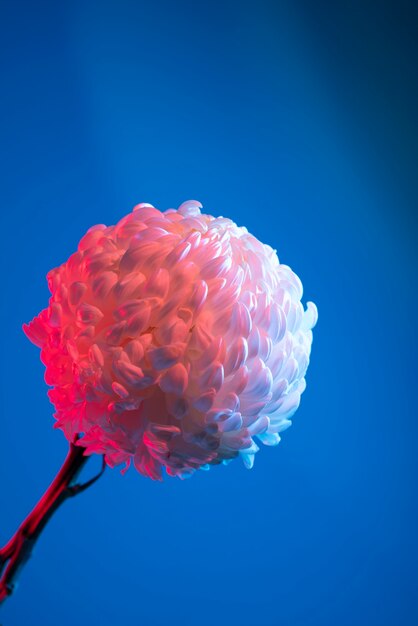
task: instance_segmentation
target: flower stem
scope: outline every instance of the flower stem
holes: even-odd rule
[[[14,590],[17,583],[17,577],[22,567],[30,557],[33,548],[43,529],[54,513],[66,499],[79,493],[88,487],[100,477],[105,467],[104,458],[101,472],[96,476],[83,484],[72,484],[89,457],[83,455],[84,449],[70,442],[68,454],[60,470],[46,491],[6,545],[0,551],[0,605]]]

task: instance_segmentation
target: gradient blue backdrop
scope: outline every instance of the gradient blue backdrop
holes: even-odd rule
[[[416,226],[417,106],[415,12],[404,2],[206,2],[65,2],[1,3],[1,255],[2,271],[1,342],[0,541],[6,540],[54,476],[67,450],[64,436],[54,428],[38,351],[24,336],[20,327],[46,305],[48,294],[45,277],[48,270],[66,260],[87,228],[96,223],[114,223],[138,202],[147,201],[164,210],[190,198],[199,199],[209,213],[228,216],[277,249],[280,258],[302,276],[306,298],[317,302],[319,312],[307,388],[293,425],[276,449],[261,449],[252,472],[237,463],[183,481],[150,482],[132,471],[124,477],[110,469],[94,488],[64,506],[49,525],[22,577],[17,594],[5,604],[0,620],[4,626],[136,625],[141,626],[411,626],[418,623],[417,584],[417,424],[415,406],[417,349]],[[100,461],[96,458],[87,470],[94,473]]]

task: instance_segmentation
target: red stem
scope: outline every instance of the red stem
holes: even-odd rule
[[[46,524],[53,514],[66,499],[79,493],[93,483],[104,471],[104,462],[101,473],[81,486],[72,484],[89,457],[83,456],[84,449],[70,442],[68,454],[61,468],[49,487],[9,541],[0,551],[0,604],[11,594],[16,586],[16,578],[22,567],[29,558],[33,547]]]

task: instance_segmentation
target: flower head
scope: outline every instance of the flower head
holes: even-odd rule
[[[161,212],[149,204],[139,204],[115,226],[98,225],[90,228],[69,260],[48,273],[49,305],[23,329],[31,341],[40,347],[51,402],[56,406],[56,425],[71,442],[81,433],[77,442],[88,454],[102,453],[109,465],[133,462],[139,473],[160,480],[164,467],[169,475],[185,477],[196,471],[240,456],[248,468],[252,466],[258,442],[275,446],[297,408],[303,391],[317,313],[315,305],[308,302],[306,312],[301,304],[302,284],[290,267],[280,264],[275,251],[229,219],[202,214],[198,201],[187,201],[178,208]]]

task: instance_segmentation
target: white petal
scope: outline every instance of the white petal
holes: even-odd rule
[[[233,306],[231,320],[230,325],[230,329],[234,334],[242,337],[247,338],[251,330],[252,326],[252,322],[251,317],[248,310],[244,304],[240,302],[236,302]]]
[[[98,345],[97,344],[93,344],[89,349],[89,357],[91,361],[91,362],[95,363],[101,367],[103,367],[104,363],[104,359],[103,354]]]
[[[110,271],[108,272],[104,272],[95,278],[92,283],[92,289],[93,293],[96,298],[103,299],[107,297],[112,289],[116,284],[118,280],[118,275],[114,272]]]
[[[105,334],[106,340],[110,345],[118,345],[120,342],[126,328],[127,322],[124,320],[120,322],[109,327]]]
[[[219,429],[223,432],[229,432],[235,430],[239,430],[242,428],[243,424],[241,413],[235,411],[231,416],[219,424]]]
[[[285,430],[290,427],[292,423],[290,420],[284,419],[283,420],[275,422],[271,422],[270,426],[269,427],[269,433],[274,434],[279,433]]]
[[[99,308],[94,306],[87,303],[83,303],[78,306],[77,312],[77,319],[81,324],[92,325],[97,325],[103,317],[103,313]]]
[[[169,269],[172,269],[173,266],[183,260],[187,256],[191,249],[191,245],[188,241],[183,241],[177,245],[168,255],[166,259],[166,264]]]
[[[125,347],[125,351],[129,358],[132,363],[137,364],[140,362],[143,357],[144,353],[144,349],[142,343],[137,340],[131,340]]]
[[[195,284],[193,289],[192,294],[189,300],[188,305],[196,315],[199,312],[203,305],[206,300],[208,292],[208,287],[207,283],[203,280],[198,280]]]
[[[273,446],[277,446],[280,441],[280,437],[277,432],[271,433],[273,432],[265,432],[257,435],[257,437],[264,445]]]
[[[174,344],[165,346],[155,348],[149,351],[149,357],[151,361],[153,367],[157,370],[162,370],[170,367],[176,363],[180,358],[183,352],[183,348],[182,344]]]
[[[87,289],[87,285],[82,282],[76,281],[71,284],[69,291],[69,300],[72,305],[77,305],[80,301]]]
[[[310,330],[316,325],[318,317],[318,313],[316,305],[312,302],[307,302],[307,309],[304,314],[301,324],[301,330]]]
[[[266,432],[270,424],[269,416],[262,415],[254,422],[247,428],[250,435],[253,436]]]
[[[245,467],[248,469],[252,469],[252,468],[254,464],[254,454],[250,454],[244,453],[240,450],[240,455]]]
[[[136,386],[141,383],[144,376],[142,369],[134,365],[122,360],[113,363],[113,368],[115,373],[122,381],[124,383],[131,386]]]
[[[186,369],[183,364],[177,363],[168,369],[159,380],[159,385],[164,392],[170,392],[180,396],[184,394],[186,390],[188,382],[188,374]]]
[[[206,280],[226,274],[232,265],[232,259],[228,256],[220,256],[214,259],[212,257],[202,268],[200,272],[201,276]]]
[[[243,365],[244,365],[248,356],[248,345],[246,339],[243,337],[239,337],[236,341],[230,348],[226,358],[225,365],[225,376],[227,376],[238,369]]]
[[[201,395],[193,401],[193,405],[198,411],[207,412],[212,407],[216,393],[216,390],[212,388]]]
[[[62,306],[57,302],[52,302],[49,309],[49,325],[54,328],[58,328],[61,324],[62,314]],[[103,316],[100,311],[98,312]],[[89,320],[87,323],[91,323]]]
[[[128,397],[129,397],[129,392],[124,386],[119,383],[115,381],[115,382],[112,383],[112,388],[115,393],[120,397],[124,399]]]
[[[200,209],[202,208],[202,204],[195,200],[190,200],[182,203],[178,208],[178,213],[184,216],[192,215],[197,216],[201,214]]]

